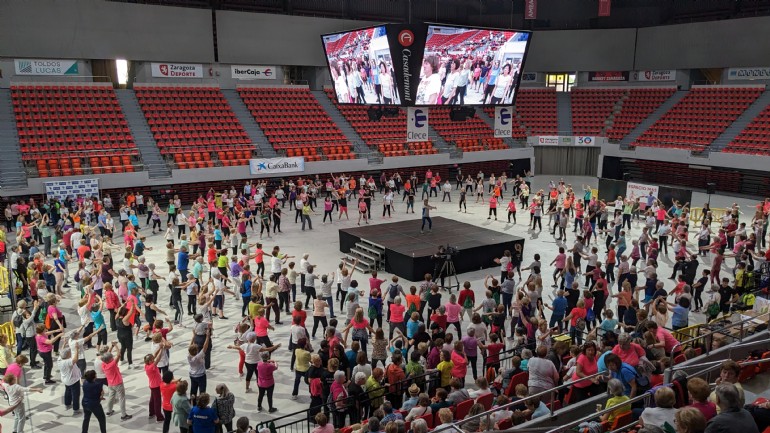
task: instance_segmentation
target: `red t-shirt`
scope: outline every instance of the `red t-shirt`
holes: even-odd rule
[[[305,322],[307,315],[306,311],[300,310],[295,310],[291,312],[292,318],[296,317],[300,317],[300,323],[299,325],[303,327],[305,326]]]
[[[499,358],[499,354],[505,347],[505,345],[501,343],[493,343],[486,346],[487,350],[487,365],[496,364],[500,362]]]
[[[103,371],[104,371],[108,386],[114,386],[119,385],[123,383],[123,379],[117,361],[117,359],[113,359],[111,362],[102,364]]]
[[[161,383],[161,377],[159,369],[156,364],[145,364],[144,368],[148,378],[149,386],[152,389],[160,387]]]
[[[397,304],[392,304],[389,308],[390,318],[390,322],[397,323],[402,323],[404,320],[404,316],[406,309],[403,305]]]
[[[160,386],[161,395],[162,409],[168,411],[172,411],[173,407],[171,404],[171,399],[176,391],[176,385],[178,384],[171,382],[173,383],[161,383]]]
[[[589,359],[586,355],[582,354],[578,356],[576,363],[581,367],[581,371],[584,376],[589,376],[598,373],[597,359],[595,355],[593,359]],[[577,375],[577,371],[576,369],[572,376],[572,380],[576,382],[572,386],[579,388],[584,388],[589,386],[594,383],[590,380],[581,380]]]

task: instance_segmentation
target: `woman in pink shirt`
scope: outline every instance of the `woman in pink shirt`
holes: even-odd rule
[[[268,347],[272,347],[273,345],[268,335],[268,330],[274,330],[274,327],[270,323],[264,316],[264,310],[260,310],[256,315],[254,319],[254,331],[257,336],[257,342],[262,345]]]
[[[265,394],[267,395],[268,405],[269,407],[268,412],[273,413],[278,410],[273,406],[273,393],[275,383],[273,373],[278,369],[276,362],[270,359],[270,352],[264,352],[261,354],[262,362],[257,365],[257,382],[259,391],[258,400],[258,412],[263,410],[262,404]]]
[[[394,299],[394,303],[390,305],[388,311],[389,315],[390,327],[390,332],[389,339],[393,338],[394,329],[398,328],[404,336],[406,334],[406,330],[404,322],[404,317],[406,309],[402,304],[402,299],[399,295]]]
[[[454,349],[451,354],[451,360],[453,364],[453,367],[451,371],[453,377],[459,379],[464,386],[465,382],[465,378],[467,374],[468,360],[466,355],[464,352],[464,346],[462,341],[456,341],[454,344]]]
[[[497,219],[497,209],[498,201],[497,199],[494,195],[490,197],[489,204],[489,214],[488,219],[491,219],[492,215],[494,215],[496,221]]]
[[[43,373],[45,384],[52,384],[56,383],[52,378],[53,359],[52,352],[54,348],[54,344],[57,344],[63,333],[61,330],[56,330],[46,331],[44,323],[36,326],[36,333],[35,342],[37,346],[37,350],[44,362]],[[52,338],[48,337],[53,334],[57,335]]]
[[[618,343],[612,350],[612,352],[620,357],[622,362],[634,367],[638,366],[640,358],[646,356],[645,350],[638,344],[632,342],[629,334],[624,333],[619,335],[618,339]]]
[[[460,313],[463,307],[457,303],[456,295],[450,294],[449,302],[445,304],[445,309],[447,317],[447,332],[450,325],[454,325],[456,329],[457,333],[456,337],[458,340],[462,338],[462,334],[460,320]]]
[[[62,333],[66,327],[66,322],[62,312],[57,306],[59,300],[54,294],[48,294],[45,299],[48,304],[46,322],[45,324],[47,329],[51,331],[62,330]],[[54,350],[58,355],[59,349],[59,343],[58,338],[53,345]]]
[[[591,396],[595,396],[600,394],[602,390],[599,384],[599,376],[583,380],[580,379],[598,373],[596,346],[594,342],[590,341],[584,344],[581,353],[578,357],[576,363],[576,368],[572,376],[573,384],[571,402],[581,401]]]

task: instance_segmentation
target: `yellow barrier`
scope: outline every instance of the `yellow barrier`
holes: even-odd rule
[[[703,215],[703,208],[699,207],[691,207],[689,216],[691,222],[699,224],[702,220]],[[712,218],[712,223],[720,223],[720,222],[726,211],[726,209],[722,208],[711,208]]]
[[[0,334],[8,336],[8,342],[11,347],[15,347],[16,343],[15,336],[15,329],[12,322],[8,322],[0,325]]]
[[[699,332],[701,325],[694,325],[687,327],[678,329],[672,332],[673,336],[680,342],[687,341],[699,336]]]
[[[566,334],[557,335],[553,337],[554,342],[561,341],[565,342],[569,345],[571,345],[571,338],[569,334],[565,333]]]

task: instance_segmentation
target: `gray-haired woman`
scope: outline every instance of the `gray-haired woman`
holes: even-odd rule
[[[222,426],[226,427],[226,432],[232,431],[232,422],[235,416],[234,402],[236,397],[229,390],[225,384],[221,383],[216,386],[215,390],[217,395],[212,406],[215,410],[220,422],[216,427],[218,433],[222,433]]]

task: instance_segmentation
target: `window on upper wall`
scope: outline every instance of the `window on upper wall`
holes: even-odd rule
[[[546,86],[555,88],[557,92],[570,92],[572,88],[575,84],[576,78],[576,73],[557,73],[555,74],[546,74]]]
[[[127,60],[123,59],[117,59],[116,62],[117,77],[119,85],[126,85],[128,80],[128,65]]]

